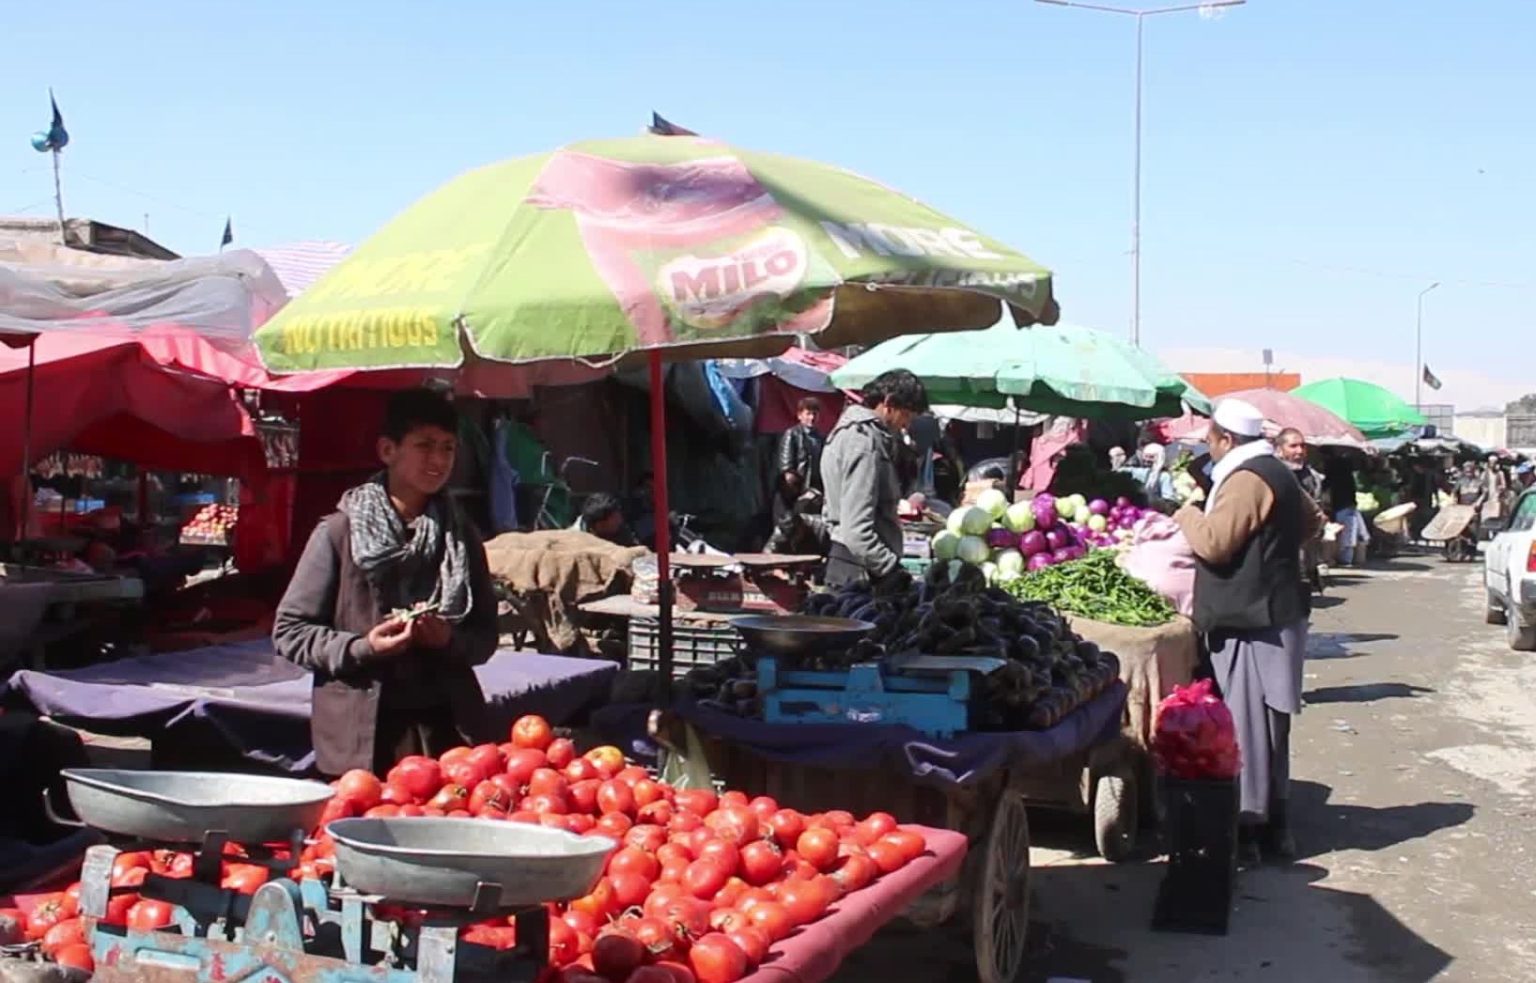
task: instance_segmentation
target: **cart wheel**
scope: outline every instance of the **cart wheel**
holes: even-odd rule
[[[975,884],[972,903],[973,941],[979,983],[1011,983],[1020,972],[1025,954],[1030,898],[1030,841],[1027,815],[1023,796],[1006,787],[999,799],[986,841],[984,859]]]
[[[1095,783],[1093,809],[1095,842],[1100,855],[1109,862],[1118,862],[1128,859],[1134,849],[1138,828],[1138,811],[1137,784],[1133,770],[1121,764],[1112,771],[1100,776]]]

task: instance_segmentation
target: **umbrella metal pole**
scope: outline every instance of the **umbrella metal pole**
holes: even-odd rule
[[[23,450],[21,466],[22,502],[20,525],[15,534],[18,540],[25,539],[30,525],[31,512],[34,507],[34,497],[29,480],[34,408],[35,355],[36,335],[27,346],[29,354],[25,387]]]
[[[661,350],[652,348],[648,354],[650,406],[651,449],[656,526],[655,543],[657,553],[658,599],[657,660],[659,668],[662,699],[665,704],[670,704],[673,659],[672,586],[670,580],[670,563],[671,541],[666,434],[666,417],[663,364]]]

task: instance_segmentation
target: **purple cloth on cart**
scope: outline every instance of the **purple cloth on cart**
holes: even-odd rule
[[[1128,690],[1118,679],[1097,697],[1073,711],[1048,730],[963,733],[948,739],[935,738],[903,724],[777,724],[736,716],[719,709],[690,702],[678,703],[676,712],[700,730],[767,759],[833,769],[877,770],[908,775],[916,782],[940,786],[965,785],[981,781],[1001,770],[1047,765],[1114,738],[1119,732]]]
[[[309,735],[311,680],[309,673],[275,655],[268,639],[132,658],[77,669],[49,672],[25,670],[14,673],[2,689],[8,701],[21,697],[39,713],[105,733],[176,740],[179,727],[203,735],[212,732],[242,758],[286,771],[305,772],[314,764]],[[476,672],[490,708],[492,725],[501,732],[520,714],[537,712],[558,726],[607,701],[616,663],[500,650]]]

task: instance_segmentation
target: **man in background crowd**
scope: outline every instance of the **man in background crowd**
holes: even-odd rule
[[[860,583],[872,583],[879,589],[894,589],[908,578],[901,566],[903,538],[897,513],[902,487],[898,468],[899,440],[915,416],[927,410],[927,393],[921,381],[908,370],[893,370],[876,377],[862,391],[863,404],[848,407],[832,432],[823,459],[826,502],[825,514],[830,540],[826,582],[834,588]]]
[[[780,479],[791,500],[808,491],[822,489],[821,462],[825,442],[817,426],[821,410],[820,402],[814,397],[807,397],[800,400],[797,406],[797,423],[785,432],[779,440],[777,458]]]
[[[570,529],[585,532],[617,545],[626,546],[635,546],[635,538],[627,527],[622,503],[613,495],[605,493],[596,493],[587,497],[582,507],[581,514]]]
[[[1292,471],[1302,489],[1313,502],[1317,502],[1321,494],[1322,476],[1308,465],[1308,450],[1304,434],[1294,428],[1286,428],[1280,432],[1276,439],[1276,453]],[[1320,564],[1321,542],[1320,537],[1314,536],[1304,543],[1302,557],[1303,569],[1308,582],[1314,590],[1321,590],[1322,584]]]

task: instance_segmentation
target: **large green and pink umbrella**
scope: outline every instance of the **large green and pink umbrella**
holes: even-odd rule
[[[265,365],[275,373],[352,369],[456,369],[470,361],[508,365],[576,359],[605,363],[646,351],[651,369],[653,452],[658,516],[666,513],[662,359],[776,355],[801,335],[814,335],[822,347],[874,343],[906,333],[975,329],[995,324],[1007,307],[1017,325],[1056,322],[1050,272],[997,240],[869,178],[832,166],[734,147],[694,136],[643,136],[581,143],[472,170],[417,202],[371,237],[258,331],[255,338]],[[665,521],[657,528],[662,582],[667,582]]]

